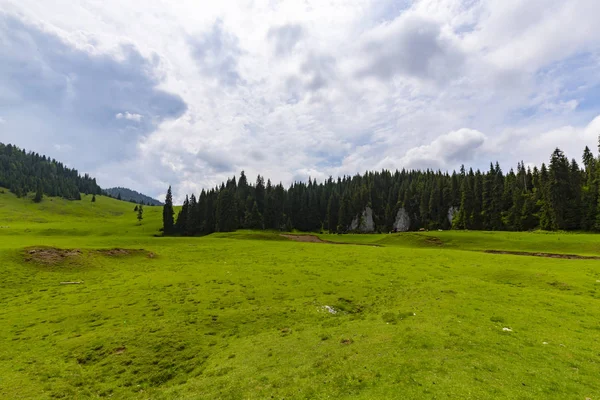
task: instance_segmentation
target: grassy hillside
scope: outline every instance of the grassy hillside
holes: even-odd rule
[[[470,231],[432,231],[430,232],[412,232],[393,234],[339,235],[333,235],[323,234],[318,236],[324,240],[345,243],[370,244],[384,246],[389,246],[433,248],[448,250],[471,250],[475,251],[496,250],[540,252],[588,255],[600,255],[600,235],[585,233],[564,233],[539,231],[531,232],[492,232]]]
[[[92,195],[82,195],[82,201],[72,201],[59,198],[45,197],[41,203],[35,203],[31,200],[32,196],[25,198],[18,198],[7,190],[0,189],[0,236],[17,236],[14,240],[29,240],[23,237],[40,236],[100,236],[111,235],[134,236],[146,236],[157,233],[162,224],[162,207],[144,207],[143,222],[138,224],[137,213],[133,211],[136,205],[125,201],[120,201],[104,196],[96,195],[96,202],[92,202]]]
[[[181,399],[345,398],[530,399],[594,399],[600,397],[598,323],[600,319],[600,261],[487,254],[478,250],[498,249],[600,254],[594,235],[435,232],[389,235],[321,235],[322,239],[382,245],[378,247],[294,242],[275,233],[242,231],[199,238],[153,238],[160,225],[160,208],[147,207],[142,225],[138,225],[132,204],[103,197],[75,202],[46,198],[40,205],[5,193],[0,198],[0,232],[0,398],[52,399],[56,398]]]

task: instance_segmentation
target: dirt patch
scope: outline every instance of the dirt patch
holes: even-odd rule
[[[25,250],[25,261],[38,263],[46,265],[56,265],[65,261],[77,259],[83,253],[78,249],[62,249],[47,247],[49,248],[29,248]]]
[[[102,250],[98,250],[98,252],[104,255],[111,256],[125,256],[130,255],[132,254],[132,250],[124,249],[116,248],[112,249]],[[135,250],[133,250],[133,251],[137,251]]]
[[[279,235],[291,240],[299,242],[312,243],[320,243],[338,245],[355,245],[360,246],[379,247],[383,247],[379,244],[363,243],[354,243],[336,242],[323,240],[318,237],[314,235],[304,235],[284,234]]]
[[[552,253],[532,252],[512,251],[492,250],[485,250],[484,253],[495,254],[503,254],[525,256],[530,256],[551,258],[564,259],[569,259],[592,260],[600,260],[600,256],[585,256],[569,254],[558,254]]]
[[[288,239],[300,242],[321,243],[329,243],[331,244],[333,242],[327,242],[322,240],[316,236],[312,235],[299,235],[283,234],[280,236],[284,237],[288,238]]]
[[[126,349],[127,351],[126,347],[122,346],[118,348],[113,351],[113,353],[119,355],[125,353]]]
[[[155,258],[157,254],[150,252],[145,251],[147,250],[141,249],[132,249],[115,248],[111,249],[96,250],[97,253],[107,256],[114,257],[123,257],[127,256],[145,254],[149,258]]]
[[[442,240],[437,237],[427,237],[425,240],[426,243],[430,245],[440,246],[444,245],[443,244]]]

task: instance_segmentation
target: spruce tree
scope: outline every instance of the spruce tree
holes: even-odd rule
[[[96,202],[96,198],[95,194],[94,194],[91,200],[92,203]]]
[[[552,228],[563,230],[568,228],[567,223],[567,211],[571,189],[569,181],[570,177],[570,166],[568,160],[560,149],[556,148],[551,157],[549,168],[549,198],[550,208],[549,210],[552,215],[553,224]]]
[[[171,185],[169,187],[166,195],[165,202],[163,209],[163,231],[165,235],[169,235],[174,233],[174,214]]]
[[[42,201],[43,197],[43,191],[41,183],[38,183],[38,184],[35,196],[33,200],[35,203],[39,203]]]
[[[252,229],[256,230],[264,228],[263,223],[263,218],[258,209],[257,201],[254,201],[250,211],[246,211],[245,222],[245,227],[248,229]]]
[[[140,204],[138,208],[137,215],[138,223],[139,221],[140,225],[143,218],[143,206]]]
[[[338,227],[340,205],[339,202],[339,196],[336,191],[333,191],[329,199],[327,209],[327,224],[326,228],[328,229],[331,234],[337,231],[337,225]]]

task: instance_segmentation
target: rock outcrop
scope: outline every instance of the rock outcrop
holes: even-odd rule
[[[401,232],[405,232],[409,230],[410,228],[410,218],[408,214],[404,208],[400,208],[397,213],[393,227],[395,231]]]
[[[366,233],[375,232],[375,226],[373,218],[373,211],[370,207],[366,207],[362,214],[355,217],[352,222],[349,230],[357,232]]]
[[[447,217],[450,224],[451,226],[455,215],[458,213],[459,209],[458,207],[451,206],[448,211]]]

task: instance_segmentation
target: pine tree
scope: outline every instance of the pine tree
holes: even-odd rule
[[[254,201],[251,210],[246,212],[245,221],[245,227],[248,229],[264,229],[263,222],[263,218],[258,209],[257,201]]]
[[[329,199],[327,209],[327,228],[331,234],[337,231],[337,225],[338,227],[340,205],[339,202],[339,195],[334,190]]]
[[[192,194],[189,199],[189,201],[186,224],[184,235],[189,236],[194,236],[198,231],[198,222],[199,218],[198,213],[198,206],[196,198],[194,194]]]
[[[138,208],[137,214],[137,218],[140,224],[143,218],[143,206],[140,204]]]
[[[225,188],[219,192],[217,200],[216,211],[216,230],[219,232],[229,232],[234,231],[238,228],[239,224],[237,220],[237,208],[234,194],[231,188]]]
[[[165,201],[163,208],[163,231],[165,235],[169,235],[173,233],[174,229],[174,213],[172,197],[172,193],[171,186],[169,186],[166,196]]]
[[[96,202],[96,198],[95,194],[94,194],[91,200],[92,203]]]
[[[42,201],[43,197],[43,191],[41,183],[38,183],[38,184],[35,196],[33,200],[35,203],[39,203]]]
[[[119,191],[117,198],[117,200],[122,200],[121,195],[121,194]]]
[[[556,148],[551,157],[549,168],[549,198],[550,208],[549,210],[552,215],[553,224],[552,228],[563,230],[568,228],[567,223],[567,209],[570,195],[569,190],[571,189],[569,181],[570,177],[570,166],[568,160],[560,149]]]
[[[542,164],[540,172],[540,183],[539,181],[540,189],[539,203],[540,213],[540,228],[544,230],[551,230],[555,229],[555,224],[552,211],[551,204],[549,189],[550,184],[548,171],[545,164]]]

